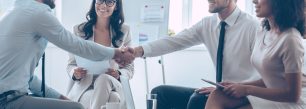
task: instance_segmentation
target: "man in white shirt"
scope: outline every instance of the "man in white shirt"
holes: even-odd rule
[[[236,5],[236,0],[208,0],[210,13],[217,13],[212,16],[206,17],[190,28],[184,30],[173,37],[166,37],[148,44],[134,48],[136,57],[149,57],[158,56],[173,52],[191,47],[197,45],[202,44],[206,45],[215,66],[217,63],[217,54],[221,33],[221,21],[224,25],[223,28],[225,28],[224,44],[223,55],[223,62],[220,63],[223,65],[222,81],[228,81],[239,82],[253,80],[259,77],[255,70],[250,63],[250,58],[256,33],[259,26],[257,19],[240,10]],[[216,88],[212,87],[207,87],[198,89],[174,86],[163,85],[153,89],[151,93],[155,93],[158,94],[157,101],[157,109],[203,109],[207,98],[206,94],[208,94]]]
[[[114,59],[121,65],[127,65],[133,61],[134,57],[131,52],[126,52],[121,50],[102,46],[92,42],[86,41],[73,35],[62,26],[57,19],[51,12],[51,8],[54,8],[54,0],[16,0],[13,8],[4,14],[0,18],[0,67],[0,109],[83,109],[83,107],[78,103],[67,101],[62,101],[53,99],[37,98],[26,95],[29,88],[29,81],[39,60],[43,54],[48,41],[61,48],[76,55],[93,60],[105,60]]]

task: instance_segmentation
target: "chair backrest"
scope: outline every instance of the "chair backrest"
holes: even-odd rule
[[[124,93],[126,99],[127,109],[135,109],[135,106],[132,93],[131,90],[129,80],[127,77],[123,76],[120,77],[120,78]]]

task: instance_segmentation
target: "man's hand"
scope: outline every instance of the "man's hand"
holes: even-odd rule
[[[87,70],[83,68],[79,67],[78,67],[75,69],[74,70],[73,77],[74,75],[75,79],[79,80],[83,78],[87,75]]]
[[[142,57],[144,55],[144,51],[142,47],[140,46],[136,47],[134,49],[134,56],[137,57]]]
[[[118,71],[112,68],[109,68],[107,72],[105,73],[113,77],[118,80],[120,77],[120,75]]]
[[[122,47],[124,48],[116,49],[115,50],[115,56],[112,58],[121,66],[119,67],[123,67],[133,62],[135,58],[134,53],[135,52],[133,48],[127,47]]]
[[[204,87],[202,88],[194,90],[198,93],[203,94],[209,94],[213,91],[217,89],[214,87]]]

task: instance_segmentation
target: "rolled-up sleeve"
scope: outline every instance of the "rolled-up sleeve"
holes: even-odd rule
[[[75,37],[72,33],[65,29],[51,12],[47,11],[43,11],[33,16],[33,19],[35,19],[33,23],[34,26],[38,36],[41,36],[45,38],[50,42],[59,47],[69,52],[82,57],[92,60],[96,61],[109,60],[113,58],[115,51],[114,53],[114,48],[107,47],[100,45],[94,43],[89,41],[84,40],[78,37]]]

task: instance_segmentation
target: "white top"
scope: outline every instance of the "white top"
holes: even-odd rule
[[[241,11],[240,9],[236,8],[234,11],[225,21],[227,23],[225,35],[224,53],[223,60],[223,80],[238,82],[254,80],[259,78],[258,74],[252,66],[250,60],[251,52],[253,47],[254,41],[259,24],[256,18],[246,13]],[[216,65],[217,53],[218,44],[219,40],[219,35],[221,26],[220,25],[221,20],[219,18],[217,13],[212,16],[206,17],[196,24],[190,28],[184,30],[173,37],[166,37],[161,39],[142,46],[144,50],[144,57],[148,57],[157,56],[188,48],[197,45],[201,44],[205,44],[212,58],[214,65]]]
[[[260,74],[267,88],[281,88],[288,87],[285,78],[285,74],[288,73],[302,73],[304,56],[304,50],[302,42],[302,38],[300,34],[297,30],[292,28],[284,32],[280,35],[279,36],[270,32],[265,31],[259,32],[251,59],[251,61],[254,66]]]
[[[0,19],[0,77],[0,94],[7,91],[12,90],[18,90],[23,92],[27,92],[29,85],[28,83],[37,63],[44,52],[48,41],[61,48],[77,55],[93,60],[109,60],[113,57],[114,53],[114,49],[106,47],[87,41],[83,41],[83,39],[76,37],[64,28],[57,19],[51,12],[50,7],[44,4],[38,2],[34,0],[16,0],[14,7],[3,15]]]
[[[292,73],[303,73],[304,50],[302,42],[302,38],[300,34],[297,30],[292,28],[284,32],[280,36],[267,31],[262,31],[258,32],[258,36],[256,38],[256,42],[254,46],[254,50],[251,57],[251,61],[254,66],[260,74],[264,83],[267,88],[277,88],[279,89],[288,87],[288,85],[285,78],[285,74]],[[306,105],[306,85],[304,82],[302,92],[300,99],[298,103],[282,102],[277,102],[268,100],[253,96],[247,96],[251,104],[253,109],[264,109],[268,108],[273,109],[305,109]]]

